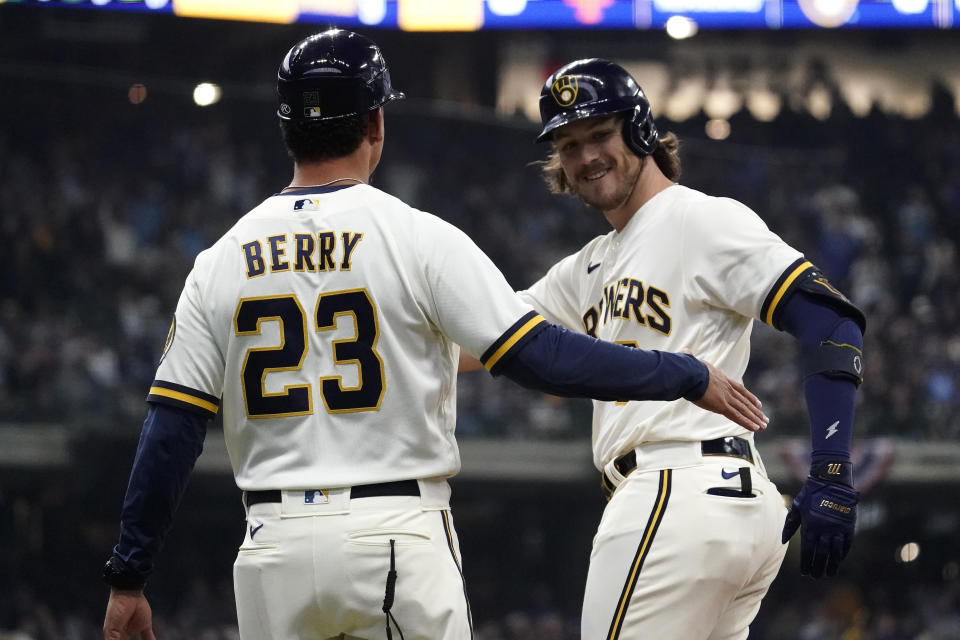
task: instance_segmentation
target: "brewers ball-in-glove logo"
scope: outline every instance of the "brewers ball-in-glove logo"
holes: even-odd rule
[[[578,82],[576,77],[566,76],[560,76],[553,83],[551,89],[551,93],[556,101],[560,106],[565,107],[572,105],[576,100],[578,93]]]
[[[160,360],[161,364],[167,354],[172,345],[175,336],[176,328],[176,318],[174,314],[168,334],[166,338],[163,350]]]

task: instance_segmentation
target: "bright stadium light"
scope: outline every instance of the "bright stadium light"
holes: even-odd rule
[[[901,563],[908,563],[916,561],[920,552],[920,547],[918,543],[914,542],[908,542],[897,549],[895,559]]]
[[[821,121],[829,118],[832,108],[833,100],[828,90],[822,86],[816,86],[810,90],[806,100],[806,106],[811,115]]]
[[[161,9],[167,6],[170,2],[170,0],[145,0],[145,6],[150,9]]]
[[[689,78],[679,80],[676,86],[668,96],[664,104],[663,113],[669,119],[675,121],[682,121],[694,116],[703,107],[706,91],[702,79]]]
[[[488,0],[488,8],[492,14],[503,16],[515,16],[521,14],[526,8],[527,0]]]
[[[387,5],[386,0],[359,0],[357,8],[357,17],[363,24],[370,25],[378,25],[385,19],[387,11]]]
[[[131,104],[141,104],[147,97],[148,92],[146,86],[141,83],[135,83],[128,88],[128,99]]]
[[[841,26],[847,22],[855,11],[858,5],[858,0],[799,0],[800,9],[809,20],[820,27],[833,28]]]
[[[743,104],[743,97],[732,89],[727,83],[722,83],[707,92],[704,99],[702,107],[704,112],[708,118],[717,119],[727,119],[740,110]]]
[[[729,137],[731,129],[730,123],[725,119],[711,119],[706,122],[705,127],[705,132],[708,137],[714,140],[723,140]]]
[[[685,39],[696,35],[698,28],[697,23],[693,20],[684,16],[675,15],[670,17],[665,24],[666,33],[671,37],[675,39]]]
[[[91,4],[95,6],[103,6],[107,4],[109,4],[110,0],[91,0]]]
[[[193,92],[193,97],[194,101],[197,105],[202,107],[212,105],[219,101],[222,93],[218,85],[211,83],[200,83],[195,88]]]
[[[929,4],[929,0],[892,0],[892,4],[895,9],[902,14],[916,14],[923,13],[927,8]]]
[[[745,99],[746,106],[754,118],[762,122],[770,122],[774,120],[780,112],[782,104],[782,98],[769,89],[764,87],[749,90],[746,94]]]

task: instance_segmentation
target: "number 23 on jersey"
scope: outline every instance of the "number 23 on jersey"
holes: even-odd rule
[[[267,373],[300,370],[309,356],[308,322],[298,296],[291,294],[240,299],[234,318],[236,336],[261,335],[261,323],[265,321],[279,321],[280,344],[276,346],[251,348],[246,351],[241,371],[241,383],[247,415],[251,418],[272,418],[313,414],[313,384],[287,385],[281,392],[269,393],[264,389]],[[334,364],[357,366],[358,386],[345,388],[341,376],[319,377],[320,397],[328,413],[339,413],[378,410],[384,394],[383,362],[376,350],[379,333],[377,309],[365,288],[321,293],[318,297],[312,324],[315,331],[322,332],[336,329],[340,317],[352,317],[356,335],[350,339],[332,341],[332,357]]]

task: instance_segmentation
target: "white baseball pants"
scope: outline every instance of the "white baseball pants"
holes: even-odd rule
[[[420,481],[421,496],[388,496],[350,499],[349,488],[318,492],[282,491],[282,502],[255,504],[247,509],[247,532],[234,566],[235,594],[241,640],[327,640],[333,638],[386,640],[386,616],[382,611],[391,559],[390,539],[394,541],[395,591],[392,613],[406,640],[467,640],[472,638],[472,627],[461,567],[459,546],[449,509],[449,485],[442,481]],[[400,640],[397,628],[393,627],[393,639]]]
[[[768,478],[754,449],[754,464],[735,457],[701,456],[698,442],[652,444],[637,449],[638,467],[618,485],[604,513],[593,544],[582,613],[581,640],[740,640],[747,638],[750,625],[783,560],[787,546],[780,542],[786,511],[780,493]],[[709,494],[710,489],[740,490],[742,483],[738,468],[748,467],[754,498]]]

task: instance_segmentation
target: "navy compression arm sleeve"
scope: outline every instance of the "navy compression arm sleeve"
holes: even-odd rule
[[[811,462],[815,464],[822,461],[849,461],[855,408],[856,385],[851,379],[813,372],[805,377],[803,386],[810,420],[811,448]],[[781,322],[784,329],[799,340],[801,351],[808,354],[818,349],[821,342],[827,340],[837,343],[851,345],[862,351],[863,335],[856,322],[801,291],[791,296],[784,307]]]
[[[705,392],[709,381],[709,373],[705,364],[690,355],[638,349],[599,340],[583,334],[574,333],[556,325],[550,325],[539,332],[498,368],[497,372],[523,386],[555,395],[569,397],[584,397],[608,401],[637,400],[674,400],[682,397],[692,401],[699,400]]]
[[[153,559],[172,523],[174,513],[183,494],[188,476],[201,452],[206,431],[207,418],[196,413],[166,405],[149,403],[148,413],[143,426],[122,509],[120,539],[112,554],[120,560],[125,568],[147,577],[153,569]]]

